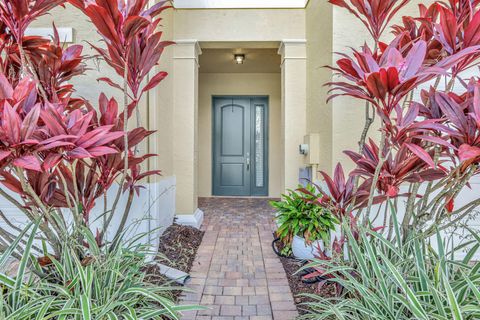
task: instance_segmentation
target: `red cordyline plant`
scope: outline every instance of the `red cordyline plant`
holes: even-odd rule
[[[480,27],[480,15],[477,7],[480,1],[476,0],[452,0],[447,2],[435,2],[428,7],[422,4],[419,5],[419,17],[403,17],[403,25],[393,26],[394,34],[399,35],[403,34],[407,37],[403,40],[404,44],[420,39],[428,42],[428,55],[426,61],[432,63],[470,47],[480,45],[480,37],[478,30]],[[452,75],[454,76],[467,68],[473,62],[478,58],[478,54],[471,54],[463,61],[459,63],[452,68]]]
[[[346,9],[361,21],[365,26],[374,40],[378,42],[391,20],[401,8],[408,4],[409,0],[333,0],[328,0],[332,4]]]
[[[66,47],[61,43],[55,28],[53,39],[24,36],[25,30],[32,21],[59,5],[63,5],[67,1],[39,1],[19,0],[15,1],[3,1],[0,6],[0,184],[19,195],[21,200],[0,188],[0,194],[13,203],[32,221],[41,220],[40,228],[43,238],[47,240],[56,256],[60,256],[63,241],[70,236],[78,237],[79,245],[86,244],[78,231],[85,227],[91,227],[91,211],[103,196],[105,204],[107,191],[115,182],[120,184],[118,193],[111,207],[106,206],[102,225],[96,231],[98,244],[102,245],[106,243],[105,235],[114,216],[119,214],[117,208],[122,192],[128,193],[128,201],[122,213],[120,227],[114,231],[113,245],[117,245],[125,226],[134,196],[140,187],[139,182],[150,175],[159,174],[157,170],[145,172],[141,171],[141,164],[152,155],[137,155],[135,151],[140,143],[153,132],[139,126],[132,130],[128,130],[128,122],[138,107],[142,94],[158,85],[166,76],[166,72],[160,72],[150,78],[150,73],[158,62],[164,49],[170,42],[161,41],[158,15],[168,7],[164,1],[148,9],[147,2],[139,0],[126,3],[114,1],[72,1],[93,23],[105,41],[107,48],[94,47],[104,59],[124,80],[121,84],[105,78],[98,79],[124,91],[123,111],[115,100],[102,93],[96,103],[72,97],[75,91],[73,86],[66,82],[86,71],[81,45]],[[0,229],[0,246],[6,247],[15,236],[5,229]],[[15,229],[8,216],[1,212],[2,219]]]
[[[161,19],[159,15],[168,8],[169,1],[161,1],[148,8],[148,1],[144,0],[129,1],[119,0],[99,0],[95,1],[75,0],[68,1],[81,10],[91,21],[106,44],[106,48],[93,47],[124,81],[120,85],[109,78],[100,78],[99,81],[103,81],[115,88],[122,90],[124,95],[123,108],[123,130],[127,132],[127,124],[133,110],[137,110],[137,126],[140,126],[138,105],[143,93],[155,87],[167,76],[166,72],[161,71],[151,77],[148,83],[142,85],[152,69],[158,62],[165,48],[173,43],[169,41],[162,41],[162,32],[157,30]],[[132,170],[130,178],[126,173],[125,169],[120,184],[124,185],[128,180],[131,184],[145,176],[138,169],[137,163],[137,170]],[[108,226],[114,215],[122,190],[119,189],[109,216],[106,221]],[[123,154],[124,168],[129,167],[128,160],[129,156],[127,147]],[[124,135],[124,145],[129,145],[129,136]],[[124,227],[126,219],[122,219],[120,229]],[[133,189],[131,189],[129,199],[133,199]],[[158,171],[153,171],[149,174],[158,174]],[[147,158],[136,158],[143,160]]]
[[[330,0],[333,4],[347,9],[366,26],[373,39],[373,49],[366,44],[359,50],[354,50],[352,55],[340,53],[341,57],[331,69],[341,78],[328,84],[332,87],[332,98],[341,95],[365,102],[368,111],[371,107],[379,117],[381,137],[379,142],[367,139],[372,119],[368,112],[363,131],[359,141],[359,152],[345,151],[356,166],[347,179],[338,165],[333,178],[322,172],[327,188],[318,203],[342,214],[345,219],[344,228],[350,228],[355,233],[359,225],[387,233],[387,238],[392,240],[396,233],[392,232],[395,220],[399,220],[401,241],[408,240],[412,233],[429,237],[436,231],[459,226],[460,222],[469,217],[480,204],[480,196],[460,207],[456,205],[455,200],[462,190],[469,187],[470,178],[480,173],[480,82],[478,78],[462,79],[462,72],[476,65],[480,54],[480,0],[464,0],[436,1],[428,7],[420,4],[418,17],[403,17],[401,25],[392,26],[393,40],[388,43],[381,42],[380,38],[393,16],[409,1],[338,1]],[[305,277],[323,277],[322,286],[328,278],[336,277],[321,263],[315,263],[315,270]],[[333,256],[343,258],[344,240],[343,233],[332,244]],[[419,86],[430,81],[435,83],[427,90],[422,90],[417,101],[415,93]],[[464,87],[461,93],[452,92],[456,80]],[[320,251],[318,259],[332,259]],[[444,91],[438,88],[441,82],[447,82]]]
[[[393,40],[388,43],[381,42],[381,37],[392,19],[409,1],[358,0],[329,0],[332,4],[345,8],[364,24],[372,37],[373,47],[366,44],[351,54],[341,53],[335,67],[330,67],[340,79],[327,83],[331,88],[329,100],[343,95],[367,103],[365,126],[359,141],[359,151],[344,151],[356,165],[346,178],[342,166],[338,164],[332,177],[321,171],[326,188],[318,186],[321,196],[314,200],[318,205],[328,208],[338,216],[343,223],[341,230],[325,252],[318,248],[317,261],[303,268],[308,272],[303,277],[304,281],[318,280],[320,288],[330,280],[343,275],[321,260],[343,259],[350,248],[345,248],[345,232],[351,233],[353,238],[359,242],[358,231],[360,227],[388,233],[387,238],[398,243],[408,240],[412,235],[428,237],[439,230],[457,226],[480,205],[480,196],[461,207],[455,206],[455,200],[463,189],[469,187],[470,178],[480,173],[480,80],[476,78],[466,80],[461,78],[462,72],[476,65],[480,54],[480,0],[464,0],[436,1],[428,7],[420,4],[418,17],[402,17],[403,24],[392,26]],[[379,116],[381,137],[379,143],[367,138],[373,119],[370,108]],[[419,101],[414,97],[419,86],[433,80],[434,84],[427,90],[422,90]],[[463,85],[465,91],[459,94],[452,91],[456,79]],[[395,222],[400,220],[400,230],[393,232]],[[448,82],[444,90],[437,89],[441,82]],[[341,288],[337,285],[337,294],[341,294]],[[397,234],[402,239],[393,239]]]

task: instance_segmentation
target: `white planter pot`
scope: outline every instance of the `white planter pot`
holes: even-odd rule
[[[304,238],[298,236],[294,236],[292,243],[292,250],[293,254],[297,259],[308,260],[314,259],[318,252],[319,246],[321,251],[325,250],[324,244],[322,240],[318,240],[313,242],[309,245],[306,243]]]
[[[279,219],[277,219],[280,214],[279,212],[275,212],[274,216],[274,220],[277,227],[278,229],[281,225],[281,223],[277,220]]]

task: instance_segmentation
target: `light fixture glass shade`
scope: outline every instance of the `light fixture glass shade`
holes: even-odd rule
[[[245,59],[245,55],[243,54],[235,54],[234,57],[235,62],[238,64],[243,64]]]

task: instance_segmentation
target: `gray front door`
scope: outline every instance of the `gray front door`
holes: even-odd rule
[[[268,170],[267,166],[268,160],[268,141],[267,137],[268,133],[268,98],[264,97],[213,97],[213,195],[224,196],[268,196]]]

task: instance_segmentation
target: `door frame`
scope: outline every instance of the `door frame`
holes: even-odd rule
[[[267,95],[212,95],[211,102],[211,130],[212,134],[211,149],[211,160],[212,165],[211,170],[211,192],[212,196],[220,196],[215,194],[215,180],[214,178],[216,162],[215,151],[217,140],[215,133],[216,122],[215,111],[215,99],[250,99],[251,101],[250,108],[254,107],[254,99],[265,99],[266,101],[264,119],[264,172],[265,194],[254,194],[254,185],[255,161],[252,161],[252,167],[250,175],[250,195],[245,197],[269,197],[269,155],[270,143],[269,138],[270,126],[269,117],[270,97]],[[251,133],[250,142],[250,149],[254,151],[255,141],[255,135]],[[255,113],[251,112],[251,116],[250,120],[253,125]],[[254,132],[253,127],[250,132]],[[237,196],[241,198],[246,196]],[[252,153],[252,158],[255,153]]]

